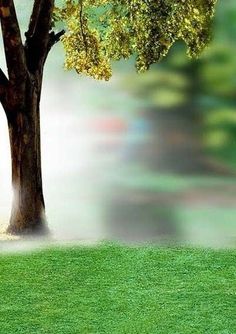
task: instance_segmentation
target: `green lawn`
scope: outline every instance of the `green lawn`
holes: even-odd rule
[[[236,250],[220,250],[180,248],[158,248],[150,246],[134,247],[107,245],[102,245],[98,247],[84,248],[80,247],[42,250],[32,254],[6,255],[0,255],[0,334],[22,333],[27,334],[62,334],[106,333],[111,334],[145,334],[159,333],[166,334],[192,334],[196,333],[227,334],[236,334],[235,316],[236,300],[236,281],[235,260]]]

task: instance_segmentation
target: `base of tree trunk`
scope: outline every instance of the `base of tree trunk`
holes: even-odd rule
[[[22,236],[42,237],[46,237],[50,235],[50,231],[46,222],[44,219],[40,219],[33,222],[27,223],[22,223],[22,224],[18,222],[16,224],[12,223],[8,226],[7,231],[8,234]]]

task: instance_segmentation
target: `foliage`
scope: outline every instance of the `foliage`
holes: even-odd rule
[[[147,1],[141,0],[82,0],[78,1],[72,0],[66,0],[64,4],[55,8],[54,17],[55,24],[62,21],[67,29],[62,39],[66,54],[65,67],[69,69],[74,69],[79,73],[83,73],[97,79],[103,79],[108,80],[112,74],[111,65],[112,60],[126,59],[134,55],[136,56],[136,65],[138,72],[146,71],[150,65],[159,61],[167,54],[171,46],[178,40],[182,40],[186,43],[188,55],[192,57],[198,56],[210,39],[211,21],[214,11],[214,7],[217,0],[151,0]]]
[[[236,87],[235,75],[236,63],[235,53],[236,49],[234,44],[236,28],[235,20],[236,14],[236,6],[235,1],[230,0],[226,2],[219,2],[216,14],[214,18],[214,37],[209,48],[206,49],[199,60],[193,60],[189,62],[183,55],[183,45],[180,43],[176,43],[166,60],[154,67],[154,71],[149,71],[135,78],[133,73],[126,76],[123,85],[138,99],[148,106],[149,105],[157,111],[165,109],[172,109],[184,107],[188,98],[189,89],[197,80],[199,81],[194,90],[195,99],[198,109],[198,119],[203,121],[198,123],[199,127],[199,132],[203,133],[203,143],[208,152],[235,168],[236,164],[236,158],[235,154],[236,150],[236,121],[235,117],[236,105],[235,93]],[[185,115],[190,118],[192,109]],[[196,66],[196,71],[193,76],[192,70]],[[193,100],[193,95],[189,97]]]

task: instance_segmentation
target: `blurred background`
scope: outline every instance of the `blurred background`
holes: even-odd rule
[[[114,63],[114,76],[109,82],[99,82],[63,70],[63,47],[57,44],[47,61],[41,105],[43,175],[47,218],[54,237],[58,240],[119,240],[125,242],[155,242],[220,247],[234,247],[236,243],[236,46],[236,4],[234,0],[219,1],[213,28],[213,41],[199,60],[189,60],[185,54],[185,46],[181,43],[175,45],[166,59],[160,64],[154,65],[149,72],[139,75],[135,73],[134,60]],[[11,203],[11,170],[7,126],[4,113],[1,109],[0,116],[0,225],[5,226],[9,219]],[[27,1],[16,0],[21,25],[25,27],[31,9]],[[5,68],[4,60],[2,55],[0,65]]]

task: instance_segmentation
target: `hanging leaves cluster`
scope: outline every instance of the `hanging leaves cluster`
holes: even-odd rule
[[[96,79],[103,79],[108,80],[112,74],[111,65],[112,60],[126,59],[134,55],[136,59],[136,67],[139,72],[145,71],[154,63],[158,62],[166,55],[175,41],[182,40],[186,43],[188,56],[197,57],[209,41],[211,33],[211,22],[214,12],[216,0],[66,0],[62,6],[55,8],[54,16],[56,21],[60,21],[64,23],[66,31],[62,38],[66,56],[65,67],[90,76]]]

